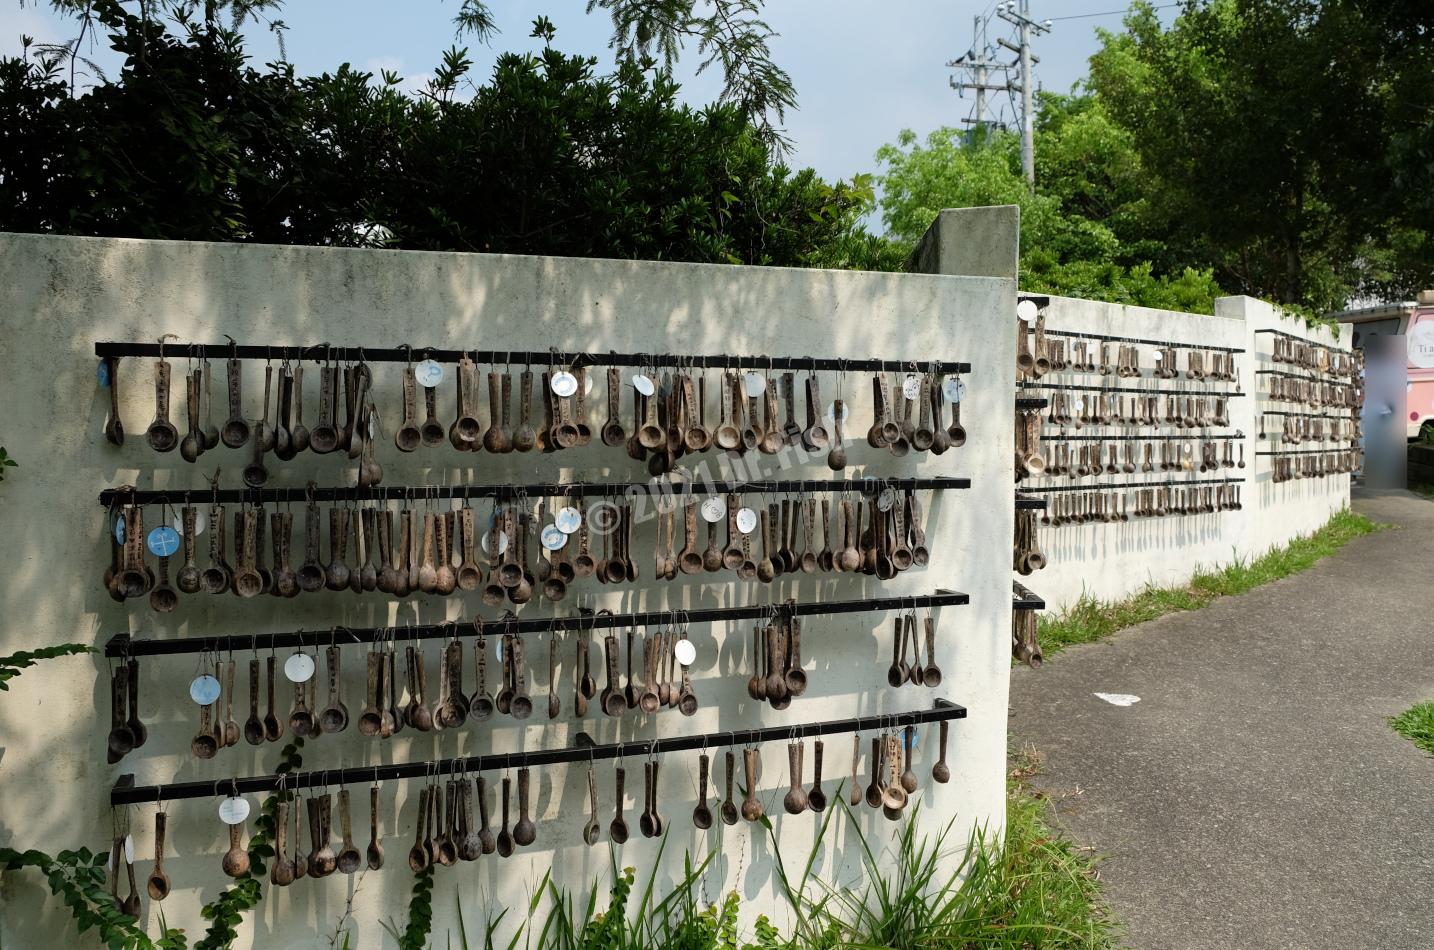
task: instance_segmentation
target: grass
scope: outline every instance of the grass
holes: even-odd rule
[[[792,912],[789,933],[762,915],[750,930],[739,927],[740,897],[732,890],[714,902],[705,899],[704,879],[713,871],[716,850],[703,857],[686,856],[683,875],[673,883],[657,880],[656,859],[642,881],[632,868],[619,868],[615,851],[605,893],[597,880],[581,895],[560,890],[547,875],[538,883],[526,907],[510,907],[484,921],[465,921],[460,899],[455,928],[432,943],[437,947],[542,950],[831,950],[838,948],[887,948],[891,950],[1105,950],[1116,946],[1118,928],[1101,896],[1093,858],[1048,824],[1049,803],[1028,786],[1035,760],[1025,759],[1009,776],[1004,842],[977,831],[962,849],[949,846],[950,825],[933,835],[921,833],[920,807],[915,805],[890,832],[869,833],[838,791],[819,817],[817,838],[800,865],[786,862],[772,834],[774,884]],[[827,881],[812,873],[834,823],[849,826],[844,848],[857,848],[861,865],[857,885]],[[404,942],[396,924],[387,927],[402,947],[427,945],[426,930],[420,941]],[[431,898],[414,890],[421,914],[431,913]],[[738,833],[762,834],[762,827],[752,824]],[[511,912],[524,916],[502,925]],[[504,940],[497,932],[512,929]],[[771,833],[770,820],[760,822]]]
[[[1112,602],[1084,596],[1063,613],[1042,617],[1039,622],[1039,640],[1046,659],[1068,645],[1098,641],[1122,629],[1175,612],[1201,608],[1220,597],[1238,594],[1305,570],[1335,552],[1352,539],[1380,530],[1383,526],[1347,509],[1337,512],[1323,527],[1248,562],[1239,559],[1226,567],[1210,571],[1200,569],[1184,587],[1156,587],[1152,585],[1126,599]]]
[[[1398,733],[1411,741],[1421,749],[1434,756],[1434,702],[1425,702],[1416,705],[1399,716],[1390,719],[1390,725]]]

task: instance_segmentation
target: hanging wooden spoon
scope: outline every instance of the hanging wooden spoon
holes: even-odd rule
[[[741,814],[743,818],[751,822],[759,821],[764,815],[764,810],[761,802],[756,796],[756,787],[759,762],[759,754],[757,748],[747,748],[743,752],[746,783],[746,795],[741,806]]]
[[[791,742],[788,746],[790,786],[784,797],[784,809],[788,814],[797,815],[805,811],[808,805],[808,797],[802,782],[804,745],[800,742]]]

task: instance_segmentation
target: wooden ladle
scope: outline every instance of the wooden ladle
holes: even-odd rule
[[[167,815],[161,811],[155,815],[155,864],[147,879],[147,892],[152,900],[163,901],[171,892],[171,882],[163,867]]]
[[[629,830],[624,817],[625,775],[625,769],[619,765],[615,770],[615,816],[609,825],[609,834],[612,841],[616,844],[622,845],[628,840]]]

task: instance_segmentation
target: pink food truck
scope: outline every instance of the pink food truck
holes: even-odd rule
[[[1342,324],[1349,324],[1353,332],[1353,346],[1357,349],[1365,348],[1369,340],[1377,336],[1404,335],[1408,361],[1408,377],[1406,415],[1407,435],[1409,439],[1419,438],[1422,430],[1434,430],[1434,289],[1420,292],[1417,302],[1380,305],[1340,312],[1333,316]]]

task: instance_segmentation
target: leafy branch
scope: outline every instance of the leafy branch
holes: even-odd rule
[[[610,12],[614,28],[610,45],[622,60],[643,63],[661,60],[666,68],[672,68],[685,44],[695,40],[700,60],[698,74],[718,63],[722,68],[725,84],[719,101],[737,106],[765,140],[785,153],[791,144],[778,127],[785,118],[786,110],[796,106],[796,91],[791,76],[771,59],[770,40],[777,35],[760,16],[761,0],[588,0],[587,12],[600,8]]]
[[[33,651],[21,651],[11,655],[0,657],[0,692],[9,690],[8,681],[16,677],[25,669],[33,666],[42,660],[93,652],[93,648],[87,645],[78,643],[69,643],[37,649]]]

